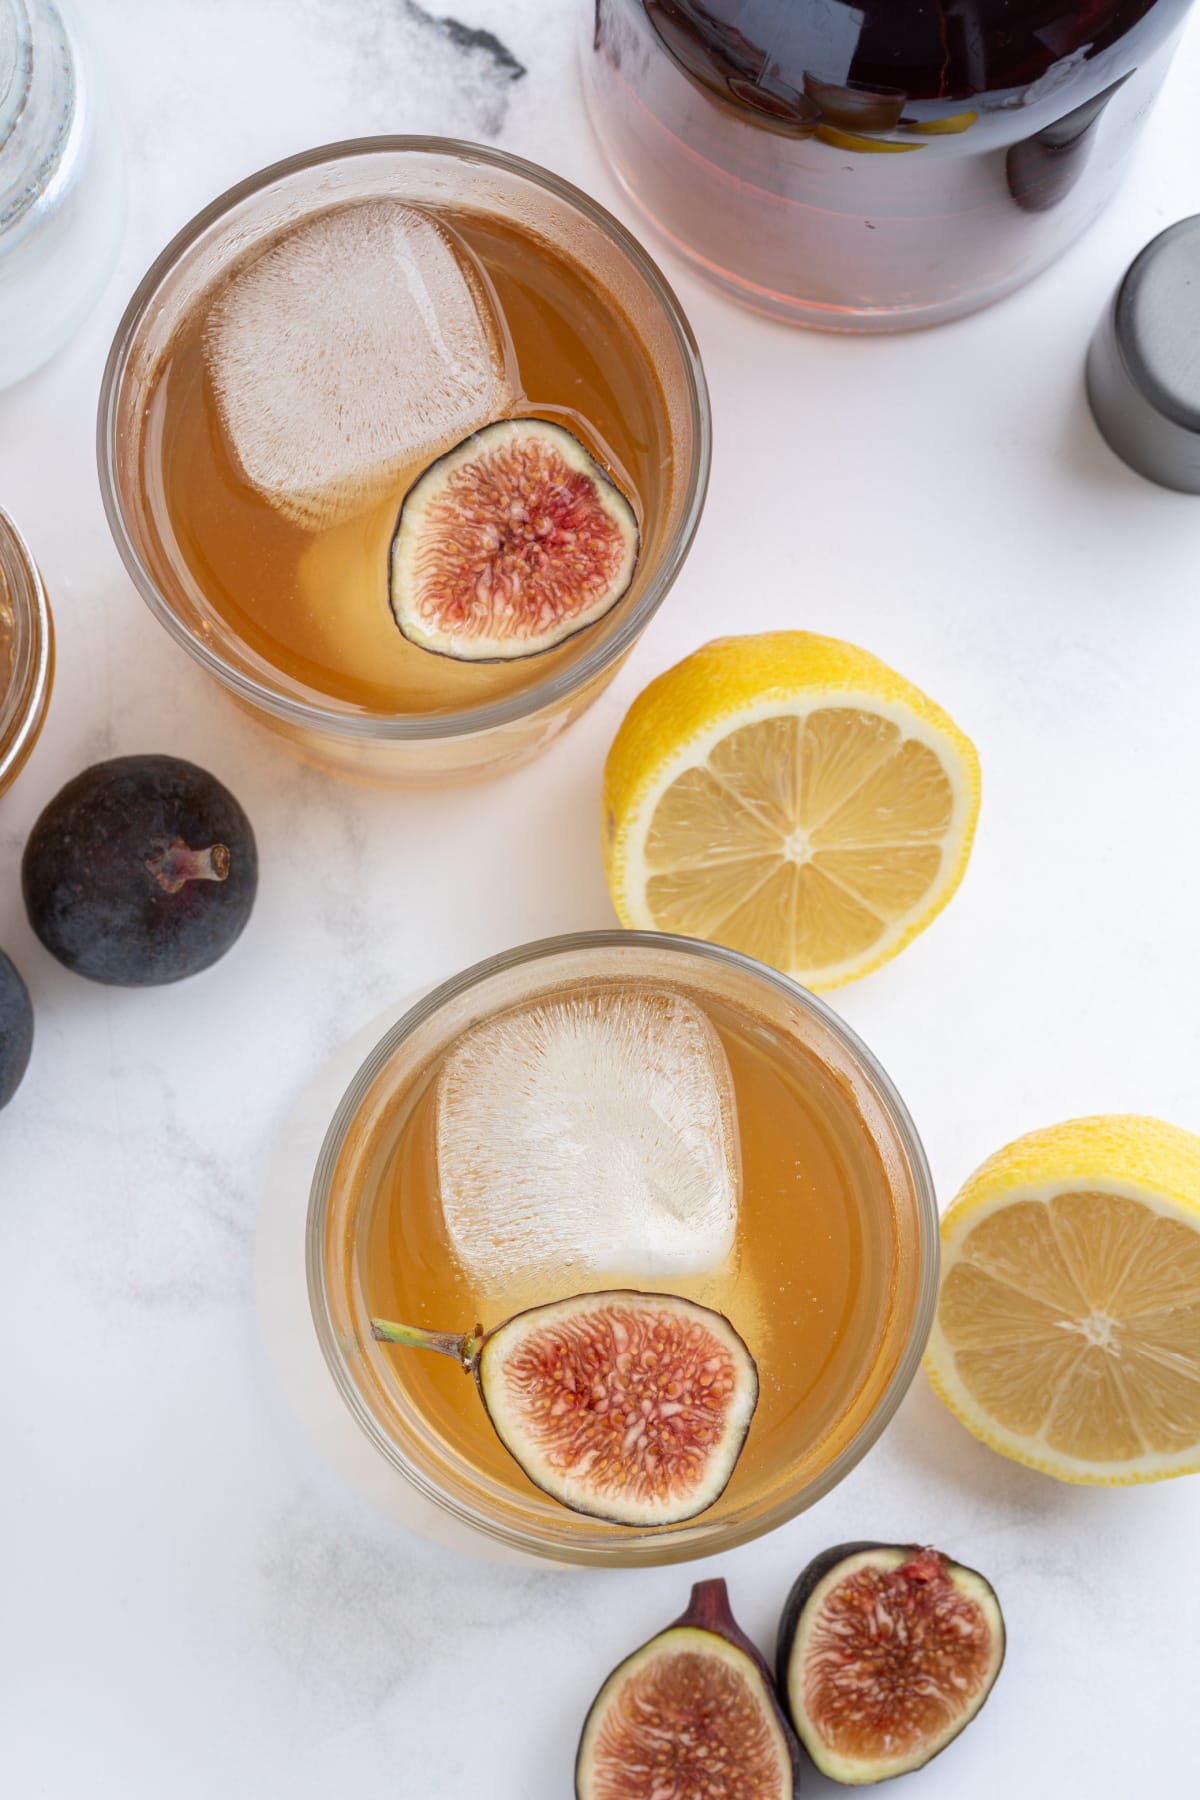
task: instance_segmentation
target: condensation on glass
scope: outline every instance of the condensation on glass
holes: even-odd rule
[[[596,130],[619,176],[646,218],[708,279],[754,308],[794,322],[840,330],[883,330],[937,323],[994,301],[1045,268],[1097,216],[1121,177],[1169,63],[1190,0],[780,0],[583,0],[585,86]]]

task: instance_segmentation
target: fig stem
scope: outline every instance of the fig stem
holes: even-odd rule
[[[459,1362],[464,1369],[472,1372],[476,1366],[484,1335],[478,1326],[474,1333],[460,1334],[434,1331],[372,1318],[372,1333],[377,1340],[430,1351],[448,1356]]]
[[[202,850],[191,849],[182,838],[175,838],[153,855],[145,859],[147,869],[166,893],[177,893],[189,882],[195,880],[225,881],[229,875],[231,858],[227,845],[217,844]]]
[[[695,1583],[692,1589],[688,1607],[684,1617],[689,1624],[723,1635],[737,1629],[730,1607],[725,1580],[718,1577]]]

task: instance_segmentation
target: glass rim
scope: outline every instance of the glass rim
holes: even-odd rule
[[[353,739],[417,741],[466,737],[512,724],[566,700],[620,660],[634,644],[667,595],[687,557],[703,510],[711,465],[711,408],[698,344],[673,289],[649,254],[608,210],[571,183],[527,159],[467,140],[435,136],[382,134],[333,142],[276,161],[225,190],[196,214],[169,241],[138,284],[119,322],[104,368],[97,411],[96,450],[101,496],[109,528],[128,575],[158,622],[209,674],[240,698],[290,724]],[[278,691],[232,665],[188,629],[160,590],[127,528],[116,481],[118,399],[132,344],[163,280],[207,230],[248,199],[295,174],[324,165],[391,153],[440,155],[504,171],[552,194],[579,212],[615,244],[650,290],[678,346],[686,379],[694,448],[680,519],[638,601],[621,617],[609,637],[539,684],[474,709],[443,714],[345,713]]]
[[[21,767],[40,726],[50,671],[53,640],[48,595],[29,546],[5,508],[0,507],[0,575],[7,587],[13,613],[12,670],[7,692],[0,693],[0,787]]]
[[[305,1259],[310,1310],[320,1348],[337,1390],[358,1425],[391,1465],[424,1499],[465,1526],[517,1551],[553,1562],[603,1566],[664,1566],[717,1554],[763,1537],[825,1496],[856,1467],[892,1419],[919,1368],[934,1319],[940,1271],[939,1213],[931,1170],[915,1124],[896,1087],[869,1047],[824,1000],[777,970],[741,952],[696,939],[650,931],[607,929],[577,932],[536,940],[477,962],[418,998],[372,1048],[343,1094],[324,1137],[310,1188],[306,1224]],[[388,1061],[409,1037],[461,995],[508,971],[566,954],[636,946],[719,964],[774,989],[820,1022],[867,1076],[894,1127],[911,1172],[918,1228],[916,1297],[907,1341],[881,1394],[855,1432],[814,1479],[778,1501],[760,1519],[713,1528],[712,1543],[672,1532],[641,1540],[623,1555],[620,1541],[572,1546],[542,1543],[533,1533],[502,1524],[450,1495],[411,1464],[374,1415],[352,1377],[333,1326],[325,1268],[325,1231],[334,1172],[356,1115]]]

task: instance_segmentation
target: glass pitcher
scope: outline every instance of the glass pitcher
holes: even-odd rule
[[[797,323],[850,331],[889,330],[940,322],[996,300],[1044,268],[1097,216],[1123,171],[1170,61],[1190,0],[585,0],[584,81],[593,123],[616,172],[650,224],[715,284],[760,311]]]

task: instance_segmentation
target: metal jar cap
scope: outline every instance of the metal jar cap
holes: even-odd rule
[[[1088,396],[1096,422],[1111,448],[1137,472],[1166,487],[1200,494],[1200,216],[1192,216],[1168,228],[1146,246],[1130,266],[1092,340],[1086,370]]]

